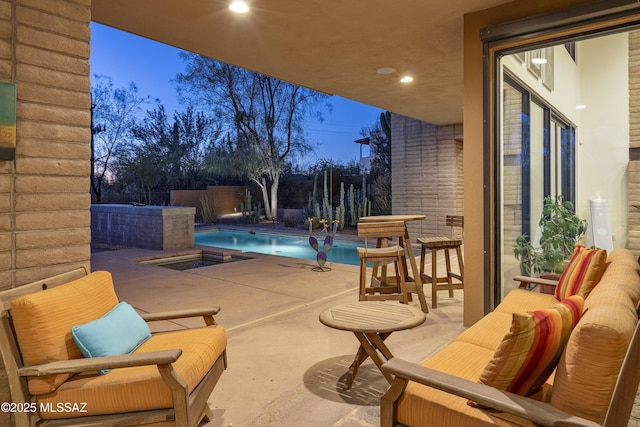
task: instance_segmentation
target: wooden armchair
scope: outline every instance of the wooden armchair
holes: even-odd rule
[[[73,341],[69,324],[83,323],[88,317],[105,310],[100,305],[109,306],[113,302],[105,301],[115,297],[110,273],[104,272],[88,273],[83,269],[79,269],[17,288],[0,292],[0,348],[9,383],[12,404],[18,409],[13,414],[16,427],[92,425],[194,427],[203,419],[212,420],[212,414],[207,404],[207,400],[226,366],[226,335],[224,329],[215,323],[214,316],[220,308],[194,309],[142,315],[144,321],[154,321],[203,316],[205,327],[154,334],[131,354],[84,358]],[[38,295],[26,305],[33,320],[51,318],[51,325],[37,325],[36,334],[26,334],[15,325],[25,321],[19,319],[15,301],[21,302],[34,295]],[[107,375],[99,375],[97,371],[105,369],[111,370]],[[69,307],[59,303],[68,299],[71,303]],[[34,355],[43,359],[33,364]],[[46,308],[57,307],[49,314]],[[79,297],[82,303],[74,307]],[[69,320],[64,317],[76,317]]]

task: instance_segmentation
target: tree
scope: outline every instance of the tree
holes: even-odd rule
[[[133,82],[124,88],[114,88],[110,78],[102,75],[95,75],[91,90],[91,169],[90,173],[91,189],[96,203],[100,203],[102,199],[102,191],[105,181],[113,178],[113,172],[111,164],[119,147],[127,142],[131,130],[136,123],[136,116],[140,111],[140,106],[150,99],[140,97],[136,86]]]
[[[372,157],[371,164],[370,176],[372,183],[372,206],[376,214],[392,214],[391,201],[392,201],[391,188],[391,115],[388,111],[380,114],[379,121],[370,127],[362,130],[361,135],[369,138]]]
[[[145,165],[145,171],[150,167],[146,164],[152,155],[156,171],[156,175],[160,178],[156,184],[161,186],[160,191],[192,189],[199,189],[209,184],[205,171],[204,165],[205,153],[213,147],[219,134],[212,119],[190,107],[184,111],[174,113],[173,122],[169,122],[164,106],[160,105],[156,109],[147,112],[147,116],[142,123],[132,129],[132,135],[136,140],[134,149],[128,152],[133,160],[129,160],[130,166],[135,167]],[[134,160],[139,158],[140,162]]]
[[[311,149],[304,139],[303,122],[307,114],[311,113],[311,109],[326,96],[317,92],[191,53],[182,53],[186,66],[186,71],[177,76],[178,91],[186,99],[208,107],[229,124],[229,135],[233,134],[234,143],[229,142],[228,148],[231,155],[228,159],[227,166],[232,164],[249,176],[261,189],[266,218],[275,221],[277,217],[279,181],[289,157]]]
[[[390,113],[388,112],[381,113],[379,121],[370,127],[362,130],[361,135],[365,137],[369,137],[372,156],[370,173],[373,180],[377,177],[391,172],[391,140]]]

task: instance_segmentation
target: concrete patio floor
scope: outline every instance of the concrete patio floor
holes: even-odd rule
[[[92,270],[106,270],[112,273],[118,297],[144,312],[151,312],[192,307],[220,306],[222,310],[216,317],[217,322],[226,328],[228,335],[228,367],[208,401],[216,419],[206,425],[212,427],[243,426],[377,426],[379,422],[379,398],[389,385],[370,359],[360,368],[353,386],[349,391],[342,391],[345,375],[358,347],[355,336],[351,333],[328,328],[318,321],[319,313],[325,308],[358,300],[358,267],[332,263],[331,271],[321,272],[313,271],[316,262],[290,258],[250,253],[252,259],[183,271],[177,271],[158,266],[142,264],[133,260],[189,251],[156,251],[140,249],[94,252],[91,261]],[[386,342],[396,357],[418,362],[449,342],[462,330],[462,291],[457,291],[451,300],[444,292],[436,310],[431,310],[424,324],[414,329],[394,333]],[[202,325],[201,318],[154,325],[151,329],[162,330]],[[419,307],[416,297],[412,304]]]
[[[118,297],[144,312],[154,312],[181,308],[219,306],[223,309],[216,317],[217,322],[226,328],[228,335],[228,367],[208,401],[216,419],[203,425],[214,427],[300,426],[313,427],[370,427],[379,425],[379,399],[389,385],[369,359],[360,369],[352,387],[348,392],[341,389],[358,345],[352,333],[327,328],[318,321],[319,314],[323,309],[358,300],[358,267],[332,263],[331,271],[317,272],[313,261],[251,253],[251,259],[184,271],[177,271],[158,266],[142,264],[134,260],[194,251],[156,251],[140,249],[94,252],[91,261],[92,270],[106,270],[112,273]],[[439,298],[437,310],[431,309],[424,324],[414,329],[394,333],[386,342],[395,356],[418,363],[448,343],[462,331],[462,309],[463,291],[457,290],[453,299],[443,293]],[[200,318],[173,322],[157,322],[151,330],[164,330],[203,325]],[[628,427],[640,427],[640,398],[637,399]],[[426,285],[425,292],[431,307],[430,286]],[[411,304],[419,308],[416,297]],[[195,250],[210,248],[196,246]]]

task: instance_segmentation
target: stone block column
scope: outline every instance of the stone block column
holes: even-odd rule
[[[0,289],[7,289],[83,266],[90,267],[90,197],[89,193],[90,149],[90,80],[89,71],[91,0],[0,0],[0,81],[15,84],[17,93],[16,136],[16,159],[0,161]],[[3,367],[0,371],[0,401],[11,401]],[[0,425],[9,425],[9,414],[0,414]]]
[[[16,157],[14,161],[0,161],[0,289],[10,288],[82,266],[90,266],[90,206],[89,183],[90,159],[90,84],[89,69],[91,0],[0,0],[0,81],[15,83],[17,92]]]

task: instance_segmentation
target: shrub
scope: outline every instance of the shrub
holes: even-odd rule
[[[216,210],[215,202],[211,202],[207,196],[204,196],[200,198],[202,210],[202,216],[203,222],[208,224],[212,223],[216,223],[218,219],[217,208]]]

